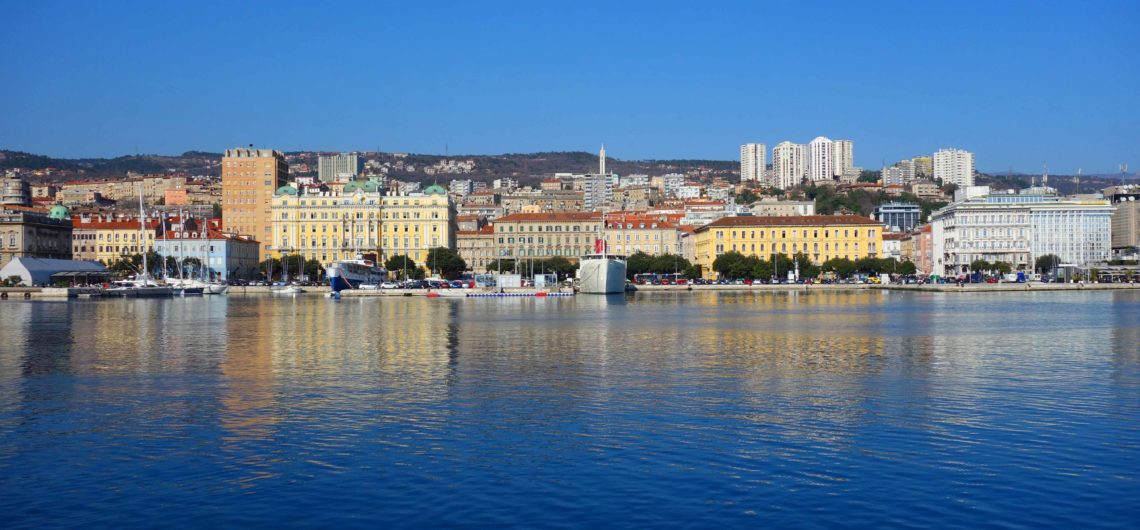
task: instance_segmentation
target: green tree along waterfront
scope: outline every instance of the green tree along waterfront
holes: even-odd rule
[[[908,261],[899,261],[894,258],[879,258],[867,257],[854,260],[843,258],[833,258],[819,265],[812,263],[808,256],[801,253],[792,257],[782,254],[775,255],[772,260],[764,260],[756,256],[746,256],[738,252],[729,251],[718,257],[713,264],[713,269],[720,277],[728,279],[752,279],[785,278],[788,272],[798,270],[798,277],[802,279],[818,278],[822,274],[833,275],[839,278],[846,278],[856,274],[874,275],[886,273],[904,275],[917,274],[916,266]]]
[[[1046,254],[1036,258],[1035,263],[1035,270],[1043,274],[1051,274],[1055,273],[1055,268],[1063,262],[1059,256],[1052,254]]]
[[[671,273],[683,274],[689,278],[696,278],[700,276],[700,270],[685,258],[674,254],[667,254],[652,256],[639,251],[627,258],[627,276],[632,279],[636,274],[654,273],[658,274]]]
[[[512,259],[498,259],[487,264],[487,272],[514,272],[516,269],[516,262]]]
[[[458,279],[467,268],[466,262],[460,256],[457,251],[444,247],[436,247],[429,250],[425,264],[431,272],[437,273],[442,277],[449,280],[453,280]]]

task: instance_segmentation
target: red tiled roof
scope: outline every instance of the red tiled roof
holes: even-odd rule
[[[759,216],[740,216],[724,217],[697,229],[699,231],[720,227],[753,226],[815,226],[838,225],[880,225],[877,221],[866,217],[851,215],[816,215],[812,216],[785,216],[781,217]]]
[[[109,221],[97,220],[92,219],[85,222],[81,217],[73,216],[72,221],[75,229],[132,230],[139,230],[139,224],[138,219],[116,220]],[[147,229],[152,230],[158,229],[160,224],[160,220],[154,219],[148,219],[145,223]]]
[[[546,221],[592,221],[601,220],[601,212],[546,212],[544,213],[517,213],[498,218],[495,222]]]
[[[493,227],[488,225],[484,227],[479,230],[464,230],[456,232],[457,236],[465,236],[470,237],[479,236],[494,235]]]
[[[678,229],[677,222],[683,216],[677,215],[660,215],[632,214],[615,216],[611,213],[606,215],[607,225],[616,228],[620,228],[624,225],[633,224],[636,229]],[[644,228],[639,225],[646,224]]]
[[[50,210],[41,208],[33,207],[10,205],[4,205],[0,206],[0,210],[9,210],[26,212],[33,213],[44,214],[48,214]]]
[[[205,239],[212,240],[220,240],[233,238],[235,235],[212,229],[208,231],[208,238],[202,238],[200,232],[194,231],[181,232],[168,230],[165,234],[160,234],[158,237],[159,240],[201,240]],[[188,237],[180,237],[179,233],[185,233]]]

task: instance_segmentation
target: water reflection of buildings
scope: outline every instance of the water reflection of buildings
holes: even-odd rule
[[[231,417],[226,426],[236,431],[265,428],[278,422],[270,412],[285,404],[301,406],[303,411],[342,406],[340,391],[371,391],[380,386],[413,391],[418,397],[434,394],[438,400],[446,397],[446,387],[458,339],[454,310],[445,301],[351,299],[338,302],[307,299],[252,298],[233,305],[226,323],[228,334],[227,350],[222,369],[229,385],[225,401]]]
[[[219,424],[226,433],[224,441],[229,448],[246,440],[264,439],[272,435],[272,427],[280,421],[275,381],[274,354],[276,347],[274,324],[283,320],[279,314],[280,308],[269,298],[232,299],[229,305],[224,326],[226,339],[223,359],[218,368],[224,379],[221,385]]]

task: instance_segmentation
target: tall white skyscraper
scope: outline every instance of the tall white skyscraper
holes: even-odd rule
[[[814,182],[825,181],[832,181],[835,174],[834,168],[833,151],[833,142],[825,137],[821,136],[812,140],[808,145],[808,158],[807,162],[808,178]]]
[[[935,180],[940,179],[943,184],[956,184],[961,188],[974,185],[975,162],[974,154],[964,150],[951,148],[938,150],[933,156],[933,170]]]
[[[759,182],[763,180],[764,174],[766,167],[766,145],[761,143],[750,143],[748,144],[743,144],[740,149],[741,159],[741,182]]]
[[[781,189],[788,189],[799,184],[806,175],[806,146],[802,144],[796,144],[788,141],[784,141],[776,145],[773,149],[773,158],[772,163],[776,181],[772,184]]]
[[[600,149],[599,156],[599,172],[598,174],[602,175],[606,174],[606,155],[605,151],[604,144],[602,144]]]
[[[854,166],[853,147],[853,141],[849,140],[836,140],[832,142],[833,166],[834,177],[843,177],[853,170]]]

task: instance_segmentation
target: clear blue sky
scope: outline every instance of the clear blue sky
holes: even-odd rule
[[[246,144],[283,149],[366,150],[487,154],[549,150],[594,150],[604,141],[611,156],[624,159],[671,158],[735,159],[743,142],[808,141],[818,135],[855,140],[856,164],[871,168],[950,145],[973,150],[981,170],[1039,172],[1046,161],[1052,172],[1114,172],[1120,162],[1140,170],[1140,2],[724,2],[464,2],[341,3],[330,8],[315,2],[37,2],[6,2],[0,36],[0,147],[68,157],[222,149]]]

